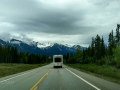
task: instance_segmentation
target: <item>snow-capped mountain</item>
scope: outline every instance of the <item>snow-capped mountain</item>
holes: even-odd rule
[[[44,49],[48,47],[51,47],[55,44],[51,43],[37,43],[37,47],[43,49]]]
[[[0,43],[3,47],[4,46],[8,45],[17,47],[19,51],[22,51],[32,53],[47,54],[53,54],[51,55],[55,54],[59,54],[74,53],[76,50],[76,46],[78,45],[71,45],[65,44],[51,43],[41,43],[33,41],[28,43],[25,42],[20,40],[14,39],[8,40],[10,41],[5,41],[0,39]],[[82,49],[85,49],[85,47],[82,47]]]

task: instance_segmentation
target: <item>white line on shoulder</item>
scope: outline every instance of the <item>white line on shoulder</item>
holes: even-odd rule
[[[82,78],[76,74],[74,73],[70,70],[66,68],[67,70],[77,77],[91,86],[97,90],[102,90],[100,89],[94,85]]]

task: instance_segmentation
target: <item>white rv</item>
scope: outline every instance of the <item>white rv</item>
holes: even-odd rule
[[[53,67],[61,67],[62,69],[63,61],[63,55],[53,55]]]

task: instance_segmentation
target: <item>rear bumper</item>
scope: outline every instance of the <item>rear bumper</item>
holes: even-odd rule
[[[53,66],[62,66],[62,63],[53,63]]]

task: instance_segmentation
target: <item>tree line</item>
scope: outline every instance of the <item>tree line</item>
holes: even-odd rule
[[[113,30],[110,32],[108,36],[109,36],[108,40],[108,44],[107,46],[104,42],[104,40],[103,36],[101,37],[98,35],[95,36],[97,37],[92,37],[92,41],[90,45],[85,50],[81,50],[81,47],[78,45],[75,53],[74,54],[70,53],[68,53],[65,55],[64,56],[65,62],[67,63],[74,64],[72,63],[88,64],[92,64],[105,65],[103,64],[109,65],[113,65],[117,67],[118,68],[120,68],[120,32],[119,30],[120,26],[118,23],[117,25],[116,32],[114,36]]]
[[[16,47],[10,46],[4,46],[0,45],[0,63],[17,63],[32,64],[36,64],[50,62],[51,60],[50,61],[49,56],[45,55],[36,54],[30,53],[19,51],[18,50]]]

